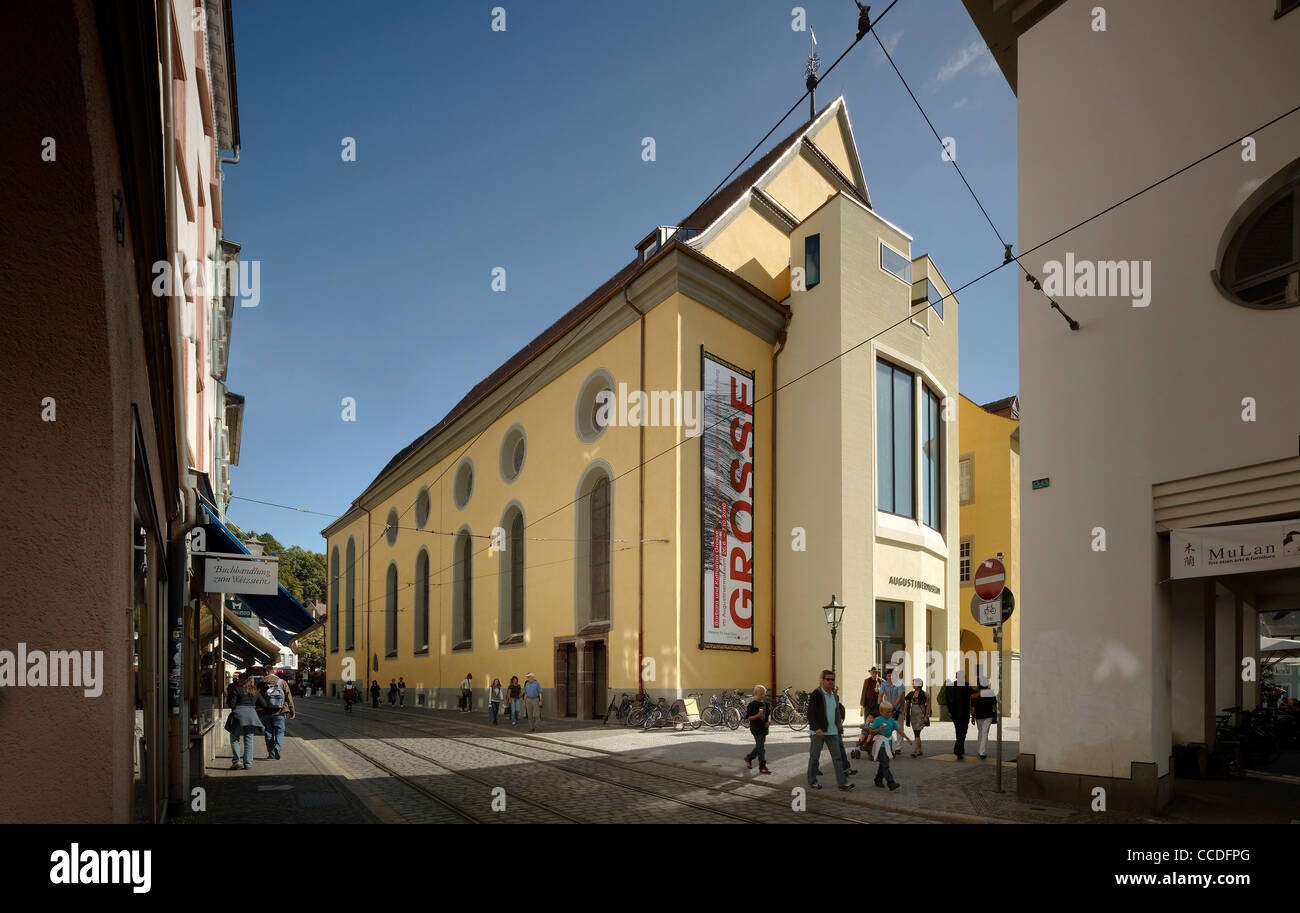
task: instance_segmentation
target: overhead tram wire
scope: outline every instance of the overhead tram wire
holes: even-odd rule
[[[803,102],[809,95],[810,90],[806,90],[787,111],[706,197],[701,205],[708,202],[736,173],[753,154],[757,151]],[[858,36],[823,73],[816,78],[819,85],[862,39]],[[876,26],[900,0],[894,0],[889,5],[871,24],[870,29],[873,33]]]
[[[1219,153],[1238,145],[1242,139],[1253,135],[1300,110],[1298,106],[1262,124],[1204,156],[1066,229],[1023,252],[1022,256],[1029,254],[1149,191]],[[754,406],[849,354],[892,329],[915,318],[914,312],[888,326],[761,396],[756,396]],[[928,302],[923,311],[954,296],[1000,270],[1013,261],[1006,260],[962,284],[934,302]],[[616,481],[696,438],[688,437],[620,473],[611,481]],[[527,524],[532,526],[577,503],[590,495],[582,495],[558,507]],[[720,424],[742,414],[740,410],[733,410],[706,427],[710,430]]]

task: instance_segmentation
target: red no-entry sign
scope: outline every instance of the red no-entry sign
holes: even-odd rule
[[[979,597],[986,601],[996,600],[1004,588],[1006,579],[1005,568],[1002,561],[997,558],[989,558],[982,562],[974,576],[974,588]]]

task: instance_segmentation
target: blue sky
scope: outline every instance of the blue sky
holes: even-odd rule
[[[236,0],[234,14],[242,162],[225,168],[225,232],[243,245],[243,258],[261,260],[261,304],[235,313],[228,383],[247,399],[239,466],[232,471],[233,494],[338,515],[396,452],[436,422],[475,384],[633,257],[635,244],[658,224],[674,224],[694,208],[802,93],[809,34],[792,30],[791,0],[712,0],[706,3],[467,2],[291,3]],[[999,243],[872,38],[858,44],[818,89],[818,104],[845,94],[875,210],[914,236],[913,254],[930,253],[954,287],[1002,261]],[[958,162],[1004,236],[1016,240],[1015,100],[959,0],[901,0],[880,23],[878,32],[942,135],[955,138]],[[961,293],[961,392],[981,403],[1018,391],[1016,277],[1008,267]],[[323,551],[319,532],[330,518],[234,500],[228,514],[240,527],[271,531],[283,542]],[[850,0],[803,2],[825,69],[854,38],[858,10]],[[807,117],[806,100],[757,155]],[[342,422],[340,400],[356,398],[357,422]],[[507,269],[507,292],[491,291],[491,270]],[[641,139],[655,137],[657,161],[641,161]],[[506,31],[490,30],[493,6],[506,9]],[[341,159],[343,137],[356,140],[356,162]]]

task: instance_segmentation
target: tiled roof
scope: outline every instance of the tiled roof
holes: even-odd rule
[[[981,408],[991,413],[1000,413],[1011,409],[1011,417],[1018,419],[1019,415],[1018,410],[1018,399],[1017,395],[1012,395],[983,405],[982,404]]]

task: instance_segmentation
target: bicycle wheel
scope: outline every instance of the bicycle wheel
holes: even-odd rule
[[[627,719],[627,726],[634,728],[638,728],[643,724],[647,711],[643,708],[637,708],[632,710]]]
[[[709,706],[704,709],[701,713],[701,721],[711,727],[721,726],[723,721],[721,712],[717,707]]]
[[[725,724],[729,730],[735,731],[739,728],[741,721],[741,716],[740,711],[733,707],[727,709],[724,719]]]
[[[789,723],[793,714],[793,710],[788,704],[780,703],[773,709],[771,717],[771,722],[781,725],[785,725]]]
[[[800,731],[807,728],[808,723],[806,715],[802,713],[795,713],[789,723],[790,728],[795,731]]]
[[[702,720],[698,719],[690,722],[690,726],[692,730],[698,730],[703,726]]]

